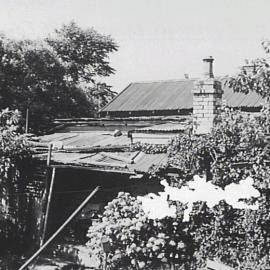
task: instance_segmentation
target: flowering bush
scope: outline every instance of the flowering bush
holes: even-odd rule
[[[164,264],[171,265],[177,265],[179,269],[197,269],[203,266],[207,258],[213,259],[217,258],[227,264],[242,270],[249,269],[250,265],[256,266],[256,269],[267,270],[267,259],[270,254],[269,204],[265,205],[263,200],[258,210],[247,210],[235,209],[224,201],[220,201],[215,207],[209,208],[206,203],[201,201],[194,203],[189,222],[183,222],[182,213],[177,213],[176,218],[168,217],[158,220],[150,220],[143,211],[141,203],[127,193],[120,192],[117,198],[108,204],[102,218],[95,224],[89,228],[88,236],[89,240],[88,245],[93,257],[98,258],[100,269],[107,259],[108,269],[157,269]],[[106,254],[102,247],[103,238],[106,237],[110,247]],[[184,209],[179,207],[180,212]]]
[[[185,230],[185,225],[180,219],[176,220],[171,218],[166,218],[162,220],[150,220],[142,209],[142,204],[128,193],[120,192],[116,198],[106,206],[103,216],[100,221],[89,228],[88,236],[89,238],[88,246],[91,248],[92,256],[96,256],[99,260],[100,265],[104,264],[106,254],[103,250],[101,244],[104,237],[108,239],[110,246],[110,251],[107,257],[107,261],[109,269],[116,269],[129,267],[131,269],[155,269],[165,263],[174,263],[182,265],[191,259],[192,251],[192,247],[190,237]]]

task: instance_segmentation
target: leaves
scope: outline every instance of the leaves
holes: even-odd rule
[[[1,203],[1,218],[7,219],[9,213],[8,209],[9,205],[14,203],[14,201],[11,202],[9,196],[10,189],[17,189],[19,185],[20,174],[20,170],[18,168],[19,163],[26,158],[30,157],[30,151],[27,144],[25,137],[19,133],[19,129],[18,124],[20,115],[18,111],[14,111],[7,109],[5,109],[0,112],[0,179]]]
[[[270,250],[270,214],[270,164],[269,129],[270,119],[269,106],[265,106],[260,113],[253,116],[224,107],[221,110],[219,115],[215,120],[215,126],[211,133],[203,136],[198,136],[190,134],[181,134],[174,138],[168,148],[169,160],[167,167],[155,168],[154,174],[161,179],[166,179],[173,187],[180,187],[192,179],[195,174],[206,173],[208,178],[216,185],[224,188],[231,183],[237,183],[249,176],[253,177],[255,187],[260,193],[260,198],[252,199],[249,203],[256,203],[260,206],[258,210],[245,210],[235,209],[224,201],[220,201],[218,205],[210,208],[203,202],[198,202],[193,205],[193,209],[190,215],[190,221],[183,225],[188,236],[192,237],[193,258],[188,261],[188,269],[196,269],[203,266],[207,258],[220,260],[237,269],[259,269],[264,270],[268,269]],[[170,246],[174,246],[174,236],[171,232],[168,239]],[[166,176],[166,170],[174,169],[174,176]],[[181,203],[178,218],[174,222],[178,225],[181,221]],[[170,261],[170,256],[165,256],[166,260]],[[159,150],[152,147],[154,152]]]
[[[2,108],[9,107],[12,109],[17,109],[22,112],[22,117],[25,118],[26,110],[29,109],[29,123],[31,131],[38,133],[43,132],[53,127],[52,122],[54,118],[79,117],[91,117],[115,95],[108,85],[100,81],[101,77],[108,76],[113,73],[113,69],[110,67],[108,59],[110,53],[114,52],[117,48],[114,42],[111,38],[102,35],[91,29],[82,30],[76,24],[72,23],[56,31],[56,36],[48,38],[43,41],[21,40],[23,41],[13,40],[0,36],[0,88],[6,90],[1,92],[0,97],[0,105]]]
[[[98,76],[104,77],[114,73],[114,69],[109,66],[108,58],[108,54],[117,50],[117,46],[113,40],[108,36],[104,36],[96,32],[93,28],[84,30],[80,28],[72,21],[69,25],[63,25],[62,29],[56,30],[56,37],[50,37],[45,40],[52,47],[66,67],[66,74],[69,78],[69,79],[76,83],[80,81],[91,82],[95,82],[95,77]]]
[[[106,206],[102,217],[99,222],[90,227],[88,234],[89,239],[88,245],[92,254],[100,259],[100,265],[104,261],[105,255],[101,247],[101,241],[105,234],[108,237],[111,249],[108,255],[108,269],[118,269],[122,267],[125,269],[128,267],[132,269],[153,269],[165,263],[170,262],[181,264],[189,260],[192,253],[189,236],[183,231],[184,225],[180,219],[176,220],[170,218],[166,218],[162,220],[150,220],[142,209],[141,203],[127,193],[120,192],[116,198]]]
[[[227,83],[231,87],[237,92],[242,92],[246,94],[253,91],[257,93],[264,98],[269,102],[270,94],[270,70],[269,59],[261,58],[251,60],[246,60],[246,65],[242,67],[242,68],[236,76],[229,78]],[[262,46],[266,54],[269,54],[270,50],[270,44],[269,40],[265,40],[262,42]]]

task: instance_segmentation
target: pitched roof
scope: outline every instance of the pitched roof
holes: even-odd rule
[[[226,102],[229,107],[254,107],[260,107],[264,103],[264,99],[255,92],[251,92],[248,94],[241,93],[237,92],[234,92],[233,89],[232,89],[228,87],[224,87],[224,91],[223,98]]]
[[[175,80],[151,82],[138,82],[129,84],[121,93],[101,110],[101,112],[112,112],[143,111],[154,111],[171,110],[192,109],[192,90],[196,79],[185,79],[183,80]],[[242,93],[236,93],[230,88],[224,85],[223,88],[224,92],[223,99],[226,100],[228,106],[233,107],[260,107],[263,100],[259,95],[254,92],[247,95]]]
[[[140,111],[163,110],[170,110],[192,108],[192,94],[193,80],[180,80],[178,81],[172,81],[150,82],[131,83],[128,87],[123,90],[115,99],[102,109],[102,111]]]

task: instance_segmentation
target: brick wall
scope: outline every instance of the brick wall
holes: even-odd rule
[[[209,133],[213,126],[215,117],[218,113],[218,109],[221,105],[222,93],[221,83],[213,78],[206,78],[208,79],[199,80],[195,85],[193,92],[193,118],[194,130],[195,134],[202,134]]]

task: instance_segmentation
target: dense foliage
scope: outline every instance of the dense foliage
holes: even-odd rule
[[[258,211],[234,209],[222,201],[218,208],[209,209],[205,207],[196,223],[197,228],[193,235],[199,240],[201,247],[196,254],[203,258],[210,257],[218,258],[224,262],[240,269],[267,269],[269,260],[270,250],[269,209],[270,194],[269,189],[270,180],[269,175],[269,137],[268,133],[269,123],[269,107],[265,106],[259,115],[253,116],[223,108],[216,120],[216,125],[211,133],[204,136],[184,135],[175,139],[169,148],[170,158],[169,164],[179,169],[180,177],[171,179],[174,186],[182,186],[195,174],[206,173],[207,177],[214,184],[224,188],[231,183],[237,183],[250,175],[254,180],[254,186],[261,194],[257,201],[259,207]],[[256,199],[252,198],[246,203],[255,203]]]
[[[184,224],[180,219],[176,221],[174,218],[166,218],[163,220],[153,220],[149,219],[142,209],[141,203],[127,193],[120,192],[117,198],[108,204],[105,208],[102,219],[91,227],[90,226],[88,235],[89,239],[88,245],[92,253],[92,256],[96,256],[100,261],[100,268],[104,263],[106,254],[102,248],[101,241],[105,236],[110,246],[110,250],[107,257],[108,269],[127,269],[128,266],[131,269],[156,269],[165,263],[172,264],[185,265],[192,260],[192,253],[193,253],[190,236],[186,232]]]
[[[263,169],[267,167],[270,154],[269,149],[267,130],[269,119],[269,110],[265,107],[259,115],[254,116],[231,110],[227,108],[223,108],[216,120],[216,124],[211,133],[201,136],[197,136],[193,134],[185,134],[177,136],[170,145],[168,151],[170,157],[168,166],[178,168],[181,180],[189,181],[196,174],[206,173],[208,178],[215,184],[223,188],[230,183],[237,183],[248,176],[251,176],[258,180],[255,181],[258,188],[268,184],[268,180],[261,179],[263,171],[266,175],[267,171]],[[180,186],[183,184],[179,181]]]
[[[20,241],[23,237],[22,232],[21,219],[22,215],[26,209],[23,208],[21,197],[14,195],[20,193],[25,184],[22,175],[27,169],[26,163],[31,159],[31,154],[27,144],[25,136],[21,135],[19,131],[19,127],[18,123],[20,118],[18,111],[13,111],[6,109],[0,112],[0,176],[0,243],[1,241],[0,249],[0,253],[9,251],[9,248],[19,248]]]
[[[224,201],[222,201],[211,209],[203,202],[197,202],[193,206],[189,222],[183,222],[183,206],[178,208],[179,211],[175,217],[168,217],[158,220],[150,220],[142,210],[140,202],[126,193],[119,193],[118,197],[108,204],[102,218],[90,228],[88,234],[89,240],[88,244],[91,256],[98,259],[101,269],[107,260],[108,269],[158,269],[165,265],[175,266],[179,269],[197,269],[205,264],[206,259],[217,259],[240,270],[255,269],[266,270],[269,262],[269,212],[265,213],[262,209],[266,206],[261,203],[259,211],[235,209]],[[110,247],[105,252],[101,245],[105,237]]]
[[[152,153],[165,152],[169,153],[169,161],[166,168],[155,168],[151,173],[159,179],[166,179],[171,186],[178,187],[185,185],[196,175],[201,174],[206,175],[208,180],[218,186],[223,188],[232,183],[237,183],[249,176],[253,177],[255,187],[261,195],[257,198],[251,198],[245,203],[258,205],[258,210],[235,209],[225,201],[221,201],[215,206],[211,208],[204,202],[195,202],[188,222],[183,222],[183,216],[181,212],[186,208],[180,202],[176,202],[178,212],[175,218],[165,218],[161,220],[149,220],[146,214],[141,211],[140,203],[128,195],[123,193],[107,206],[103,219],[89,229],[90,247],[98,251],[98,257],[104,260],[104,253],[100,245],[103,235],[109,237],[111,248],[108,258],[108,264],[111,269],[117,269],[121,266],[128,266],[132,269],[140,268],[149,269],[160,266],[165,263],[178,265],[182,269],[196,269],[204,265],[206,258],[217,259],[237,269],[255,269],[266,270],[269,264],[270,248],[270,204],[269,173],[270,159],[268,130],[269,124],[269,107],[264,107],[260,114],[250,115],[228,109],[224,107],[217,118],[215,127],[210,134],[199,136],[192,134],[181,134],[172,140],[168,148],[161,151],[158,146],[156,151],[154,145],[136,145],[140,150]],[[174,174],[170,177],[166,172],[173,169]],[[177,249],[179,242],[184,249]],[[162,243],[159,247],[157,243]]]
[[[1,91],[0,98],[0,108],[8,108],[20,110],[25,120],[26,110],[29,109],[29,120],[31,130],[37,132],[47,129],[51,126],[52,119],[56,118],[73,117],[85,117],[93,116],[96,110],[114,96],[108,85],[99,81],[102,77],[111,75],[114,71],[110,66],[108,59],[109,54],[116,51],[117,47],[113,40],[109,37],[98,34],[95,30],[91,29],[82,30],[74,22],[64,26],[46,39],[42,41],[22,40],[12,40],[2,36],[0,38],[0,88],[6,91]]]
[[[168,146],[164,144],[154,144],[146,143],[136,142],[131,145],[131,151],[141,151],[145,153],[151,154],[166,153],[168,148]]]
[[[270,63],[268,58],[270,51],[270,40],[265,40],[262,42],[262,46],[266,55],[266,58],[259,58],[252,60],[246,60],[246,65],[242,67],[239,73],[235,76],[229,79],[228,82],[229,86],[233,88],[237,92],[249,93],[249,92],[253,91],[257,93],[261,96],[269,100],[270,96]]]
[[[64,26],[60,29],[55,31],[57,35],[53,36],[49,36],[46,41],[53,49],[62,62],[65,64],[65,71],[69,81],[72,81],[76,83],[80,81],[95,82],[97,77],[102,77],[107,76],[113,73],[114,69],[110,67],[108,60],[108,54],[114,52],[116,49],[116,45],[109,36],[104,36],[100,34],[93,29],[84,30],[79,27],[73,22]]]
[[[26,138],[18,132],[18,127],[19,129],[18,123],[20,115],[18,111],[12,111],[8,109],[0,111],[0,139],[1,143],[0,148],[0,171],[1,189],[2,187],[1,194],[5,195],[4,188],[10,178],[10,174],[15,178],[19,176],[19,172],[16,166],[20,161],[30,156],[30,152],[27,145]]]

